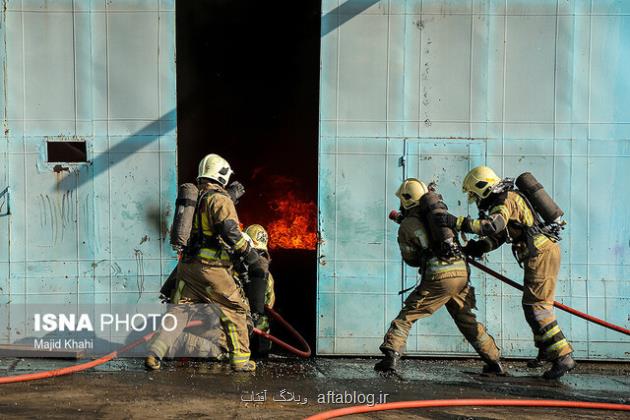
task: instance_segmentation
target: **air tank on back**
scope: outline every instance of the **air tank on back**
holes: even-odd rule
[[[544,188],[532,174],[527,171],[516,178],[515,183],[516,187],[526,196],[536,211],[539,213],[546,223],[560,223],[560,220],[564,213],[551,197],[547,193]]]
[[[457,248],[455,241],[455,234],[453,230],[447,227],[441,227],[436,223],[430,222],[437,214],[446,213],[448,209],[442,200],[441,195],[433,191],[429,191],[421,197],[419,204],[420,213],[429,221],[428,225],[431,237],[439,252],[444,257],[452,257]]]
[[[187,245],[191,234],[194,215],[199,191],[196,185],[190,183],[186,183],[179,186],[173,222],[170,234],[170,243],[175,250],[182,251]]]

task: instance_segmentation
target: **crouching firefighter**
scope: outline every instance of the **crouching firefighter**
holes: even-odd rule
[[[190,238],[177,269],[176,281],[177,285],[171,296],[171,302],[175,304],[169,310],[177,320],[175,328],[169,331],[162,329],[158,331],[150,343],[149,350],[145,363],[150,369],[160,369],[160,358],[165,356],[188,322],[198,313],[209,313],[216,310],[226,337],[230,363],[235,371],[255,371],[256,363],[250,360],[249,338],[246,318],[249,311],[248,303],[233,277],[234,270],[241,272],[257,272],[261,269],[259,256],[250,246],[240,230],[238,217],[232,200],[225,189],[233,172],[226,160],[216,154],[209,154],[200,161],[197,181],[199,192],[195,207]]]
[[[573,350],[557,322],[553,307],[557,278],[560,266],[559,232],[563,225],[561,221],[562,211],[530,173],[524,173],[515,180],[508,178],[501,180],[490,167],[480,166],[469,171],[463,182],[463,191],[468,194],[469,202],[476,202],[482,218],[458,217],[445,213],[440,216],[440,225],[479,235],[481,239],[469,241],[463,250],[467,255],[478,258],[506,242],[511,243],[515,257],[524,270],[524,288],[522,307],[527,321],[533,333],[535,345],[538,349],[538,357],[528,363],[528,367],[539,367],[550,361],[553,366],[542,375],[548,379],[557,379],[576,366],[571,354]]]
[[[419,267],[421,282],[406,299],[402,309],[389,328],[379,349],[384,353],[385,357],[374,366],[377,371],[396,371],[399,359],[404,348],[411,328],[415,321],[430,316],[444,305],[460,331],[481,357],[486,364],[483,369],[484,373],[504,375],[505,371],[500,363],[500,351],[492,336],[488,334],[484,325],[477,321],[475,315],[472,311],[475,307],[474,289],[469,284],[469,270],[452,230],[438,228],[434,221],[437,215],[447,210],[438,194],[428,191],[424,183],[414,178],[409,178],[404,181],[396,193],[401,203],[401,216],[398,234],[398,241],[403,260],[412,267]]]
[[[250,311],[247,315],[248,327],[250,334],[250,349],[253,356],[263,356],[268,354],[271,348],[271,342],[253,333],[252,326],[268,333],[270,332],[268,316],[264,314],[265,306],[273,307],[275,303],[274,278],[269,271],[269,267],[271,259],[267,250],[268,238],[267,233],[261,225],[255,224],[246,228],[243,235],[260,258],[260,266],[250,266],[248,271],[240,273],[236,272],[234,277],[247,300]],[[203,358],[215,361],[229,361],[227,338],[220,324],[220,319],[216,312],[200,314],[197,310],[195,319],[202,317],[203,325],[189,328],[180,335],[174,345],[170,347],[167,357],[175,357],[182,356]],[[168,294],[163,291],[164,295]]]
[[[275,302],[274,279],[269,270],[271,259],[268,249],[268,234],[262,225],[254,224],[249,226],[245,229],[245,233],[250,239],[252,248],[259,254],[262,270],[257,270],[257,273],[248,273],[249,281],[245,287],[251,310],[254,327],[263,331],[269,333],[270,329],[268,316],[264,314],[265,305],[273,309]],[[271,347],[271,341],[258,336],[252,338],[252,347],[257,355],[264,355],[268,353]],[[255,278],[258,274],[259,278]]]

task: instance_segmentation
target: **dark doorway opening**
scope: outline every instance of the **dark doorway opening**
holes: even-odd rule
[[[318,117],[320,24],[320,0],[287,0],[266,2],[251,0],[178,0],[176,5],[178,124],[178,183],[194,182],[199,161],[208,153],[218,153],[229,161],[236,173],[233,178],[243,183],[247,192],[237,207],[241,220],[245,225],[255,223],[266,226],[279,216],[278,200],[286,199],[315,204],[317,199]],[[316,326],[316,250],[290,248],[272,248],[272,272],[276,281],[276,309],[301,332],[314,349]],[[308,214],[308,223],[316,227],[316,207],[314,211]]]

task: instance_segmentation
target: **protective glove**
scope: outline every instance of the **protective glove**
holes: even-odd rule
[[[233,181],[233,182],[229,184],[226,188],[226,190],[229,195],[234,203],[234,204],[238,204],[238,200],[245,194],[245,188],[241,183],[237,181]]]
[[[259,329],[259,330],[267,332],[269,329],[269,320],[267,316],[263,314],[256,313],[252,313],[252,318],[254,322],[254,327]]]
[[[246,323],[248,331],[248,336],[251,336],[253,331],[254,325],[253,317],[252,314],[248,313],[247,312],[246,319]]]
[[[480,258],[484,255],[484,250],[482,245],[480,241],[472,240],[470,240],[463,248],[463,252],[468,256],[474,258]]]

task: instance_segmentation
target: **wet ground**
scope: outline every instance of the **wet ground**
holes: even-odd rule
[[[168,362],[163,370],[158,372],[145,372],[140,359],[121,359],[96,368],[90,371],[69,376],[16,384],[0,385],[0,418],[32,417],[69,418],[164,418],[300,419],[312,414],[348,405],[425,399],[482,398],[553,399],[624,403],[630,405],[630,363],[581,363],[576,370],[557,381],[547,381],[538,377],[544,369],[526,369],[524,362],[507,361],[510,377],[487,377],[480,374],[482,363],[474,360],[428,360],[408,359],[403,361],[401,375],[394,377],[383,377],[373,371],[374,359],[320,358],[305,361],[273,356],[260,364],[256,374],[233,374],[224,364],[174,361]],[[393,419],[416,418],[439,419],[532,419],[564,417],[573,419],[630,418],[627,412],[562,409],[460,407],[385,412],[347,418],[372,418]],[[0,359],[0,375],[13,375],[66,366],[72,362],[31,359]]]

